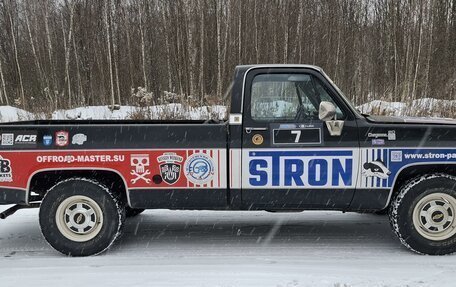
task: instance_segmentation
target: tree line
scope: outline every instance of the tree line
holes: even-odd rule
[[[426,97],[442,99],[456,99],[456,0],[99,0],[0,0],[0,105],[12,105],[34,111],[43,111],[89,105],[138,104],[136,95],[147,96],[147,105],[169,101],[169,94],[179,95],[172,101],[183,101],[194,104],[226,103],[234,68],[238,64],[273,63],[303,63],[321,66],[340,88],[357,104],[376,99],[403,101]]]

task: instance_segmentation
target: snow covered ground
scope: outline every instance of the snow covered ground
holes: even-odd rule
[[[456,255],[438,257],[417,255],[405,249],[393,235],[386,216],[350,213],[308,211],[300,213],[237,212],[227,211],[180,211],[152,210],[127,221],[123,237],[106,253],[100,256],[84,258],[69,258],[62,256],[46,244],[39,231],[37,210],[22,210],[0,223],[0,286],[192,286],[272,286],[276,287],[317,286],[345,287],[352,286],[456,286]]]

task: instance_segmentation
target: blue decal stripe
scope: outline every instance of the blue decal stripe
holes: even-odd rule
[[[353,152],[351,151],[329,151],[325,150],[327,151],[251,151],[249,152],[249,156],[253,157],[270,156],[277,156],[281,157],[286,156],[353,156]]]

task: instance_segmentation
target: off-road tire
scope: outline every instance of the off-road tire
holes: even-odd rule
[[[71,178],[59,182],[48,191],[41,204],[39,214],[39,220],[42,234],[48,243],[56,250],[66,255],[73,256],[84,256],[95,255],[103,252],[109,248],[119,236],[125,219],[125,208],[123,203],[117,198],[111,192],[105,185],[91,179],[81,178]]]
[[[450,254],[456,251],[456,177],[445,174],[429,174],[415,178],[404,185],[393,199],[389,213],[390,222],[395,233],[398,237],[403,245],[412,250],[421,254],[436,255],[443,255]]]

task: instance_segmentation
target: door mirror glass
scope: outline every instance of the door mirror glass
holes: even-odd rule
[[[319,106],[319,119],[326,122],[331,120],[334,119],[334,118],[336,114],[336,108],[333,103],[326,101],[322,101]]]

